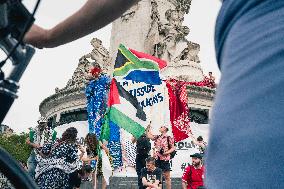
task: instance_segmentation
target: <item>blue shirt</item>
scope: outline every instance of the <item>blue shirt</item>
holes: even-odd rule
[[[284,188],[284,76],[284,0],[225,0],[220,11],[216,24],[215,43],[217,60],[221,73],[221,77],[217,92],[210,122],[211,126],[210,139],[207,151],[206,164],[206,183],[209,189],[214,188],[218,189],[229,188]]]

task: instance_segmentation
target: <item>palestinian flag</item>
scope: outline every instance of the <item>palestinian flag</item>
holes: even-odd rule
[[[127,91],[117,82],[115,78],[113,78],[110,86],[110,90],[108,102],[109,112],[109,120],[118,126],[122,128],[133,135],[135,138],[139,138],[145,131],[145,129],[148,125],[146,115],[142,108],[135,97],[133,96]]]
[[[148,84],[156,85],[160,85],[161,84],[161,80],[159,72],[160,68],[161,68],[165,67],[166,63],[166,62],[159,59],[155,57],[133,50],[129,50],[124,46],[121,44],[119,47],[115,63],[114,68],[113,76],[117,79],[119,80],[123,79],[130,80],[137,82],[144,82]]]

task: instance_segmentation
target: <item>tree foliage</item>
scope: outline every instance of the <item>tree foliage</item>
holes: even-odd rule
[[[14,157],[16,160],[26,162],[29,156],[31,151],[31,147],[28,145],[25,142],[29,135],[26,133],[21,133],[20,135],[14,134],[9,136],[3,135],[0,134],[0,146],[10,153],[10,155]]]

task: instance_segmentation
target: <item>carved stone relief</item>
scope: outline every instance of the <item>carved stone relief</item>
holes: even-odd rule
[[[125,22],[129,21],[135,14],[139,7],[139,4],[137,4],[133,6],[128,10],[121,16],[122,21]]]
[[[100,65],[105,73],[107,73],[110,68],[111,63],[111,59],[108,50],[102,45],[102,41],[100,39],[94,38],[91,41],[91,45],[93,46],[93,50],[89,53],[80,58],[83,60],[81,60],[82,62],[84,61],[87,63],[91,63],[89,62],[94,61]],[[90,59],[91,59],[91,61],[87,60]]]

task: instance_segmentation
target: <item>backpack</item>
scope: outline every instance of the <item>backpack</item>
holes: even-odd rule
[[[150,141],[146,136],[142,135],[139,139],[138,137],[137,144],[137,154],[144,155],[148,155],[148,154],[151,149],[151,145]]]

